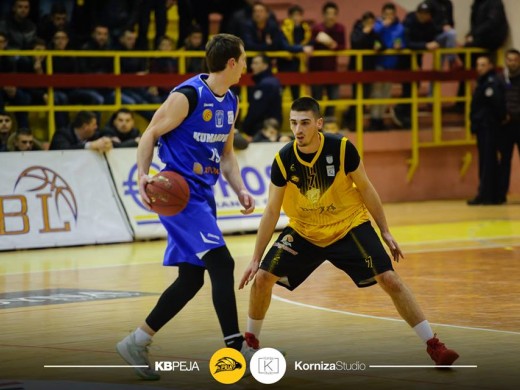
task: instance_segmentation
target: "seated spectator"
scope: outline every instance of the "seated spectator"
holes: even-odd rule
[[[112,115],[107,126],[101,131],[101,135],[109,138],[112,142],[114,148],[137,147],[141,136],[141,131],[133,126],[135,125],[133,112],[125,108],[121,108]]]
[[[28,151],[43,150],[42,144],[36,139],[34,137],[31,130],[26,128],[21,128],[16,131],[9,137],[8,144],[8,151]]]
[[[304,9],[298,5],[293,5],[288,10],[288,18],[284,19],[281,28],[281,30],[284,36],[285,44],[289,47],[286,49],[295,52],[303,52],[311,55],[313,48],[310,43],[312,32],[308,23],[303,21]],[[278,58],[278,70],[281,72],[300,72],[300,59],[296,56],[289,58]],[[300,85],[293,85],[290,87],[293,100],[299,98],[300,94]],[[293,51],[289,49],[293,47]]]
[[[167,57],[159,57],[151,59],[150,68],[150,73],[178,73],[178,60],[170,56]],[[174,50],[174,43],[172,39],[168,36],[164,36],[159,39],[159,43],[158,50],[168,52]],[[161,102],[166,100],[172,88],[158,87],[150,87],[149,92],[154,95],[158,96]]]
[[[14,86],[4,85],[6,86],[0,86],[0,110],[7,104],[10,104],[14,106],[25,106],[31,104],[31,97],[29,93],[24,90]],[[4,56],[0,54],[0,73],[17,73],[17,64],[14,56]],[[19,127],[29,127],[28,112],[18,112],[15,114]],[[0,32],[0,53],[9,49],[8,35],[6,33]]]
[[[6,33],[10,44],[10,48],[20,50],[27,50],[31,49],[36,38],[36,33],[37,31],[36,26],[29,17],[30,9],[30,0],[15,0],[12,7],[12,13],[4,20],[0,22],[0,31]]]
[[[260,131],[255,134],[251,142],[278,142],[280,135],[279,126],[279,122],[275,119],[272,118],[264,120]]]
[[[272,118],[276,119],[278,123],[282,123],[282,88],[278,79],[271,73],[270,60],[266,55],[257,55],[252,58],[251,66],[252,76],[255,85],[248,90],[248,99],[249,107],[241,129],[246,134],[252,137],[260,130],[264,120]]]
[[[204,52],[206,42],[202,39],[204,38],[202,30],[199,26],[192,26],[186,39],[185,44],[182,49],[186,51],[199,51]],[[205,61],[204,57],[186,57],[186,73],[200,73],[204,72],[205,65]]]
[[[7,151],[7,145],[9,137],[13,130],[13,121],[11,117],[6,111],[0,110],[0,152]]]
[[[50,150],[90,149],[100,152],[105,152],[113,148],[112,141],[107,137],[100,134],[97,130],[97,120],[96,116],[93,112],[85,111],[79,111],[72,123],[68,127],[59,129],[55,132],[50,145]]]
[[[322,132],[324,133],[333,134],[338,134],[340,133],[340,129],[337,122],[335,117],[325,117],[324,119],[324,123],[322,128]]]
[[[68,22],[67,10],[63,2],[54,2],[52,6],[50,14],[45,15],[42,17],[38,26],[38,32],[37,36],[45,41],[48,47],[52,44],[55,33],[59,30],[66,31],[68,36],[70,37],[70,28]]]

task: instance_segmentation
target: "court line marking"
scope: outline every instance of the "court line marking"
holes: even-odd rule
[[[405,322],[404,320],[387,317],[370,315],[345,311],[307,304],[283,298],[273,294],[272,297],[274,299],[285,303],[312,309],[341,314],[357,317],[382,320],[388,321],[401,322]],[[520,332],[500,330],[456,325],[436,323],[430,323],[433,325],[461,329],[499,333],[509,334],[516,335],[520,335]]]

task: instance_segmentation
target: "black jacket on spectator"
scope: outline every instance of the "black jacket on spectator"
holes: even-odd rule
[[[254,136],[261,128],[265,119],[273,118],[282,124],[282,88],[279,81],[272,73],[270,69],[264,71],[252,76],[255,82],[255,86],[248,91],[248,98],[249,106],[247,114],[241,129],[245,133],[249,135]]]
[[[265,27],[263,30],[259,30],[256,25],[252,20],[249,20],[242,25],[242,29],[240,35],[244,42],[245,49],[252,51],[274,51],[283,49],[285,40],[284,41],[283,35],[276,21],[268,19]],[[265,39],[268,34],[273,42],[270,45],[265,42]]]
[[[26,19],[18,23],[10,14],[6,19],[0,22],[0,30],[8,35],[9,47],[12,49],[17,49],[28,50],[33,48],[37,30],[36,26],[30,19]]]
[[[406,47],[413,50],[425,50],[428,42],[434,41],[436,37],[441,31],[437,27],[433,21],[426,23],[420,23],[417,18],[416,12],[409,12],[406,16],[403,22]]]
[[[510,75],[506,82],[506,99],[507,113],[509,114],[511,122],[520,123],[520,73],[515,75]]]
[[[133,147],[137,147],[138,143],[135,139],[141,136],[141,134],[139,130],[135,128],[131,129],[128,133],[123,133],[119,131],[113,126],[107,126],[101,131],[101,136],[106,136],[110,138],[117,137],[122,142],[117,142],[112,139],[113,146],[116,148]]]
[[[373,50],[376,42],[381,42],[378,35],[373,30],[367,34],[363,31],[363,24],[362,20],[358,20],[355,24],[351,33],[350,37],[351,49],[368,50]],[[377,56],[372,55],[370,56],[363,56],[363,70],[375,70]],[[351,57],[349,60],[348,70],[356,70],[356,57]]]
[[[113,67],[114,61],[112,57],[83,57],[79,59],[80,73],[106,73],[108,74],[113,73]],[[101,47],[92,39],[82,46],[82,50],[97,51],[107,51],[110,49],[108,45],[104,47]]]
[[[506,117],[505,85],[499,78],[494,70],[492,70],[479,78],[472,98],[470,120],[471,118],[471,132],[475,134],[481,131],[487,131],[496,132],[500,131],[501,124]]]
[[[472,46],[485,48],[493,51],[498,49],[504,42],[507,37],[509,29],[507,20],[502,0],[474,0],[471,11],[471,15],[470,34],[473,38]]]
[[[81,141],[77,136],[72,126],[69,125],[68,127],[59,129],[55,133],[51,141],[50,145],[49,150],[61,150],[80,149],[84,149],[86,142],[95,140],[101,137],[100,133],[96,132],[88,141]]]
[[[432,10],[432,16],[435,24],[440,31],[444,25],[449,25],[454,28],[453,9],[453,5],[451,0],[426,0],[426,1]]]

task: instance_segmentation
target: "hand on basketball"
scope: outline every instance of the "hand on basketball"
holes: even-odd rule
[[[151,210],[151,201],[147,194],[145,190],[146,185],[151,182],[152,182],[153,178],[146,174],[142,174],[139,179],[139,191],[143,205],[149,210]]]
[[[389,248],[391,252],[393,260],[399,263],[399,259],[402,258],[404,259],[404,256],[399,246],[393,237],[389,232],[384,232],[386,233],[382,233],[382,237],[386,244]]]
[[[238,197],[241,204],[244,208],[244,209],[239,211],[245,215],[250,214],[254,211],[255,207],[255,201],[251,194],[249,194],[246,190],[242,190],[238,192]]]
[[[251,262],[244,272],[239,285],[239,290],[248,285],[248,283],[252,281],[257,272],[259,268],[259,261],[252,260]]]

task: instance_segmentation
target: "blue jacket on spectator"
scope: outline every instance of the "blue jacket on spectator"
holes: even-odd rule
[[[384,48],[393,50],[395,41],[400,41],[402,49],[406,47],[404,36],[404,27],[397,17],[394,22],[389,26],[384,26],[381,19],[376,20],[374,31],[378,36]],[[376,65],[385,69],[396,69],[399,61],[399,56],[394,56],[386,55],[378,57]]]

